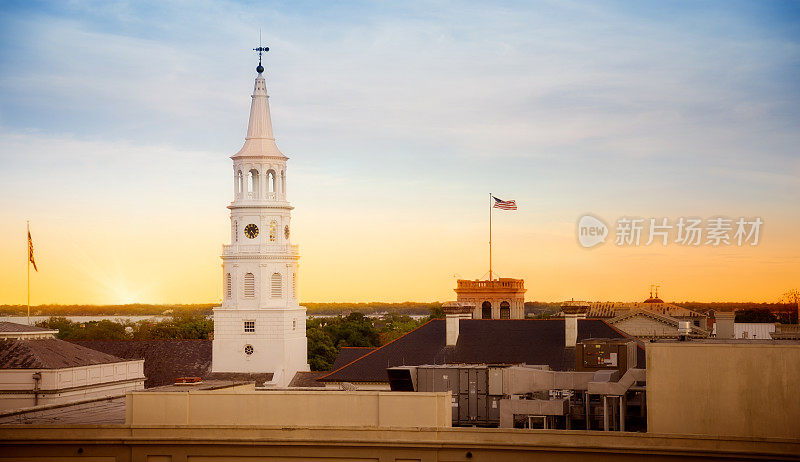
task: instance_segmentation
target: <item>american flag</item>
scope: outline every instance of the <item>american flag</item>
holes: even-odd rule
[[[38,272],[38,267],[37,269],[36,263],[34,259],[33,248],[32,238],[29,230],[28,232],[28,246],[29,262],[33,264],[34,269]]]
[[[517,210],[517,206],[515,200],[505,201],[493,196],[492,197],[495,201],[493,207],[505,210]]]

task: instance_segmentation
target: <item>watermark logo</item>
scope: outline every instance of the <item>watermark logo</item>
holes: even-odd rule
[[[605,241],[609,233],[607,225],[599,219],[590,215],[584,215],[579,220],[577,230],[579,244],[585,248],[590,248],[602,243]]]
[[[614,245],[621,247],[659,244],[665,246],[671,243],[683,246],[709,246],[713,247],[728,246],[755,246],[759,243],[761,228],[764,222],[760,217],[749,218],[741,217],[737,219],[722,217],[715,217],[704,219],[693,217],[681,217],[674,221],[664,217],[659,218],[621,217],[616,222]],[[608,227],[599,219],[590,215],[584,215],[579,219],[577,231],[579,244],[587,249],[605,241],[609,233]]]

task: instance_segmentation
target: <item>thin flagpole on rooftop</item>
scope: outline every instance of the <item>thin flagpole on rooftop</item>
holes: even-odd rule
[[[27,230],[26,241],[27,253],[26,257],[27,277],[27,322],[30,326],[30,230],[29,225],[30,221],[26,219],[26,226]]]
[[[489,280],[492,281],[492,193],[489,193],[489,232]]]

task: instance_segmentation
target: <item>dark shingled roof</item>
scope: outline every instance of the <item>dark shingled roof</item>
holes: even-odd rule
[[[538,320],[461,320],[459,337],[456,346],[445,346],[445,320],[438,319],[431,321],[401,337],[318,379],[323,382],[388,382],[386,369],[392,366],[455,363],[478,364],[507,364],[524,363],[532,365],[548,365],[552,370],[574,370],[574,348],[565,348],[564,319]],[[602,320],[585,319],[578,322],[578,341],[591,338],[630,338],[626,334],[612,327]],[[644,350],[641,343],[636,342],[639,346],[637,359],[638,367],[644,367]]]
[[[144,373],[146,377],[145,388],[173,384],[177,377],[206,377],[210,371],[212,352],[212,340],[71,340],[72,343],[127,359],[144,359]]]
[[[342,347],[331,368],[332,371],[340,368],[352,362],[377,349],[377,347]]]
[[[4,322],[0,322],[0,332],[6,333],[21,332],[51,332],[56,329],[49,329],[36,326],[31,326],[17,323],[2,321]]]
[[[123,362],[124,360],[112,355],[70,343],[62,340],[46,338],[30,340],[6,339],[0,340],[0,369],[53,369]]]
[[[291,387],[324,387],[325,385],[315,380],[320,377],[329,373],[329,371],[302,371],[296,373],[294,377],[288,386]]]

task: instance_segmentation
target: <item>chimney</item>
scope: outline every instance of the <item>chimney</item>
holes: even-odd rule
[[[459,319],[470,319],[475,307],[474,305],[456,302],[448,302],[442,305],[442,309],[446,317],[445,321],[446,325],[446,346],[455,346],[457,343],[460,331]]]
[[[565,347],[575,347],[576,345],[578,333],[578,319],[585,319],[589,309],[589,306],[587,302],[574,301],[567,301],[562,306],[562,311],[564,312],[565,332]]]
[[[735,312],[731,311],[731,312],[715,312],[716,334],[716,339],[730,339],[734,337],[734,326]]]
[[[446,314],[446,346],[456,346],[460,330],[459,323],[459,319],[460,319],[458,314]]]
[[[686,341],[691,333],[691,323],[688,321],[679,321],[678,332],[680,341]]]

